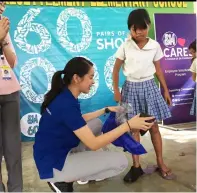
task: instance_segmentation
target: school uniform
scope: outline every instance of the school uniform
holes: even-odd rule
[[[153,116],[155,116],[156,120],[159,121],[172,117],[168,106],[161,94],[159,89],[154,79],[154,75],[156,71],[153,61],[159,61],[163,56],[162,50],[158,42],[150,38],[147,43],[141,50],[137,45],[134,40],[129,37],[119,48],[115,54],[116,58],[125,61],[122,67],[123,73],[126,77],[126,80],[123,86],[122,91],[122,102],[127,103],[131,106],[128,113],[128,119],[135,115],[143,112]]]

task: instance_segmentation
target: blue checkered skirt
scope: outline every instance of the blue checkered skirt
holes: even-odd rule
[[[195,89],[193,103],[192,104],[190,112],[190,115],[196,115],[196,91]]]
[[[132,108],[128,108],[128,118],[130,118],[133,116],[143,112],[155,117],[157,121],[165,120],[166,119],[172,116],[169,108],[167,104],[162,96],[158,87],[156,84],[154,79],[153,79],[142,82],[135,82],[125,81],[125,82],[122,89],[122,102],[127,104]]]

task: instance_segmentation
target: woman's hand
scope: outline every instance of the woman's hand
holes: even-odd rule
[[[151,123],[147,122],[155,119],[155,117],[140,117],[140,114],[139,114],[133,117],[129,120],[128,121],[128,122],[130,126],[130,128],[134,129],[145,130],[145,131],[149,129],[153,126],[154,122],[154,121]]]

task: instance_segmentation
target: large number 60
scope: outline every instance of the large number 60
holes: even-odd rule
[[[23,17],[21,21],[19,22],[14,34],[14,40],[19,48],[24,51],[30,54],[37,54],[41,52],[44,52],[50,47],[51,43],[51,36],[47,29],[42,25],[37,23],[32,23],[36,16],[38,16],[41,10],[42,9],[36,8],[38,9],[32,8],[28,10],[28,11]],[[34,32],[40,35],[41,40],[40,44],[36,45],[32,45],[28,43],[27,42],[27,36],[29,32]]]
[[[44,94],[37,94],[37,93],[33,91],[31,81],[31,73],[34,68],[38,67],[42,67],[45,71],[47,75],[48,83],[47,91],[46,92],[51,88],[51,83],[53,74],[57,71],[56,70],[54,67],[48,60],[39,58],[31,58],[33,59],[29,59],[22,67],[20,73],[20,83],[23,94],[25,95],[28,100],[34,103],[42,103],[44,99]]]
[[[77,9],[73,8],[70,8],[63,10],[60,14],[57,21],[57,33],[59,37],[59,41],[62,46],[63,47],[67,50],[71,52],[76,52],[78,53],[88,48],[92,40],[92,27],[89,18],[84,11]],[[82,25],[83,34],[82,35],[82,39],[80,43],[76,44],[72,43],[68,35],[67,26],[67,22],[70,17],[77,17],[80,21]]]
[[[88,17],[84,11],[78,9],[72,8],[68,8],[61,12],[58,18],[57,23],[57,33],[59,37],[59,41],[62,46],[66,49],[71,52],[80,52],[88,48],[92,40],[92,28],[91,23]],[[51,44],[51,36],[47,29],[43,25],[36,23],[32,23],[36,16],[40,14],[41,8],[31,8],[23,17],[20,22],[19,22],[14,34],[14,40],[19,48],[29,54],[38,54],[46,51],[50,48]],[[33,91],[31,84],[31,73],[32,69],[38,66],[43,67],[46,72],[48,80],[48,86],[47,90],[51,89],[50,88],[50,84],[52,77],[53,73],[56,71],[52,64],[48,60],[39,58],[32,58],[27,61],[21,69],[20,74],[20,82],[22,89],[22,91],[28,100],[35,103],[42,103],[44,94],[39,95]],[[81,21],[83,31],[82,38],[81,42],[77,44],[72,43],[69,38],[67,30],[67,22],[70,17],[76,17]],[[29,32],[35,32],[40,36],[41,40],[40,44],[36,45],[32,45],[27,42],[27,36]],[[93,90],[91,90],[91,94],[87,95],[81,95],[80,97],[84,99],[92,97],[95,93],[98,87],[97,83]],[[98,78],[98,75],[95,77]]]

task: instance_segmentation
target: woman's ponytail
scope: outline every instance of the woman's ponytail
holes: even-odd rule
[[[64,82],[62,78],[62,74],[65,72],[62,71],[57,71],[53,76],[52,78],[51,89],[45,96],[44,99],[44,101],[41,106],[41,114],[43,113],[46,108],[52,101],[63,89],[65,87]]]
[[[69,86],[72,82],[72,79],[75,74],[82,78],[83,77],[88,73],[90,69],[93,65],[93,63],[86,59],[82,57],[75,57],[68,61],[68,62],[65,67],[64,70],[60,71],[58,71],[54,74],[52,78],[51,89],[45,96],[44,99],[44,101],[41,106],[41,115],[48,106],[55,98],[56,96],[62,92],[64,88]],[[62,75],[64,75],[63,79],[62,76]]]

